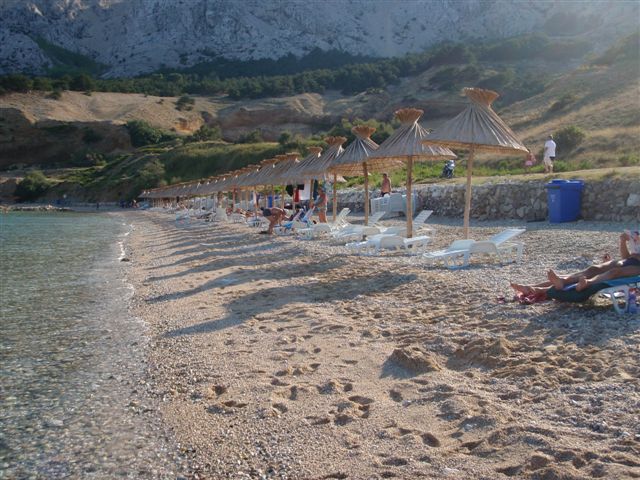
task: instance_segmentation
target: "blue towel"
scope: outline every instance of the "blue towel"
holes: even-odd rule
[[[585,302],[589,298],[597,292],[606,288],[622,285],[630,284],[636,284],[640,283],[640,276],[634,276],[632,277],[624,277],[606,281],[591,285],[587,288],[580,291],[576,291],[576,284],[574,284],[567,286],[561,290],[558,290],[553,287],[547,291],[547,297],[550,298],[561,301],[577,303]]]

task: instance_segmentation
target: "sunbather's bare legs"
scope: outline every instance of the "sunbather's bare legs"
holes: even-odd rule
[[[575,284],[582,278],[592,278],[608,271],[613,268],[619,267],[621,260],[613,260],[597,265],[593,265],[582,271],[572,274],[564,276],[558,274],[554,271],[550,269],[547,273],[547,276],[552,285],[557,289],[561,289],[568,285]]]
[[[625,266],[623,267],[614,267],[602,273],[589,278],[584,276],[579,279],[576,286],[576,290],[579,291],[583,290],[594,284],[618,278],[629,277],[640,275],[640,266]]]
[[[560,277],[551,270],[548,272],[549,278],[549,282],[543,282],[533,285],[526,285],[511,283],[510,285],[516,292],[520,292],[526,295],[537,293],[548,290],[552,286],[557,289],[561,289],[576,282],[576,290],[579,291],[583,290],[594,284],[613,279],[640,275],[640,266],[627,266],[621,267],[613,265],[604,271],[591,276],[583,275],[579,276],[576,274],[564,277]],[[561,282],[558,287],[551,279],[557,277]],[[580,273],[590,272],[591,267]]]

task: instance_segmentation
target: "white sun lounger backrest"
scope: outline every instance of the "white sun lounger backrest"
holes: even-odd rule
[[[416,225],[420,225],[424,223],[430,217],[433,212],[432,210],[423,210],[414,218],[413,223]]]
[[[526,231],[525,229],[512,228],[510,229],[506,229],[501,232],[490,237],[487,241],[491,242],[497,245],[499,245],[512,239]]]
[[[368,221],[369,225],[374,225],[378,223],[382,218],[385,214],[387,212],[382,211],[378,211],[370,215]]]

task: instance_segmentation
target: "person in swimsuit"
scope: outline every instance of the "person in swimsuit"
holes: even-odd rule
[[[386,195],[390,195],[391,193],[391,183],[387,173],[383,173],[383,176],[381,186],[381,197],[383,197]]]
[[[269,234],[273,234],[273,230],[276,224],[280,224],[282,220],[286,218],[287,212],[283,209],[275,207],[270,208],[262,208],[263,216],[269,220],[269,226],[267,232]]]
[[[315,202],[315,207],[317,208],[319,220],[322,223],[327,223],[327,219],[326,215],[327,209],[328,199],[324,188],[320,187],[318,190],[318,194],[317,198]]]
[[[602,263],[593,265],[582,271],[567,275],[560,275],[550,269],[547,273],[547,281],[532,285],[526,285],[515,283],[509,284],[515,291],[528,295],[545,291],[552,287],[560,290],[569,285],[576,284],[576,291],[581,291],[594,284],[613,279],[640,275],[640,245],[633,240],[639,233],[624,232],[620,236],[620,260],[607,260]]]

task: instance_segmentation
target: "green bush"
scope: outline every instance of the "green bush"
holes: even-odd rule
[[[20,201],[26,201],[33,200],[43,195],[50,187],[52,183],[47,178],[42,171],[37,170],[33,170],[26,175],[17,185],[15,192],[15,194]]]
[[[189,111],[193,109],[193,105],[195,104],[195,100],[193,98],[186,95],[182,95],[176,102],[176,109],[179,111]]]
[[[138,120],[134,120],[127,122],[126,126],[130,135],[132,146],[139,147],[147,145],[155,144],[172,139],[173,136],[162,131],[162,130],[152,126],[145,121]]]
[[[636,154],[627,154],[620,157],[619,160],[620,165],[625,166],[627,166],[640,165],[640,155]]]
[[[558,100],[551,105],[548,111],[550,113],[558,112],[577,101],[577,96],[571,93],[567,93]]]
[[[260,131],[256,129],[242,136],[238,139],[238,143],[259,143],[263,142],[263,140],[262,135]]]
[[[557,145],[558,151],[563,154],[569,153],[580,145],[586,136],[585,132],[580,128],[574,125],[570,125],[554,133],[554,139]]]
[[[159,184],[163,179],[166,173],[163,165],[156,157],[146,163],[138,172],[138,185],[140,189],[153,188],[159,185]]]
[[[217,126],[202,125],[196,132],[189,136],[184,139],[184,143],[210,141],[221,140],[221,129]]]

